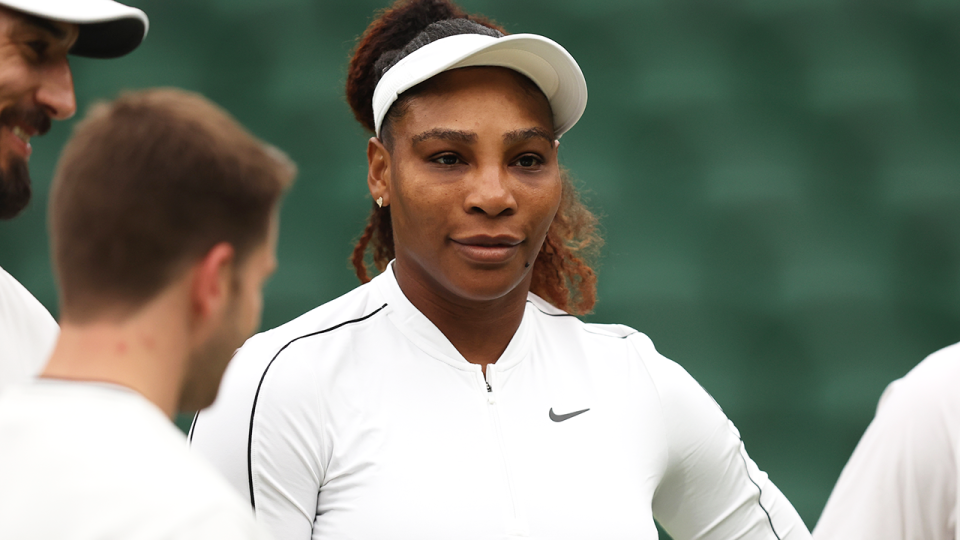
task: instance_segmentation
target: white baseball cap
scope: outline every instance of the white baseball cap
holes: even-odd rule
[[[532,34],[517,34],[498,37],[471,33],[455,35],[436,40],[412,52],[386,71],[374,90],[373,105],[376,133],[379,137],[382,123],[390,107],[404,91],[444,71],[465,67],[480,66],[493,66],[509,68],[524,75],[537,85],[547,98],[552,110],[555,131],[558,138],[575,124],[583,114],[587,99],[586,83],[579,65],[563,47],[548,38]]]
[[[76,24],[79,26],[79,35],[76,43],[71,50],[71,54],[97,58],[112,58],[122,56],[132,51],[141,43],[147,32],[149,24],[146,14],[141,10],[121,4],[112,0],[0,0],[0,4],[14,10],[41,18]]]

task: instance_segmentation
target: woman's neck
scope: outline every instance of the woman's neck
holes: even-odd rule
[[[402,291],[409,301],[435,325],[468,362],[480,365],[485,371],[486,365],[496,362],[505,350],[519,327],[524,313],[530,277],[525,278],[518,286],[500,298],[477,301],[458,297],[435,283],[427,283],[406,271],[398,270],[394,264],[395,276]]]

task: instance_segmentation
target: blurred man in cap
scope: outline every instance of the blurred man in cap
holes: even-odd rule
[[[143,11],[108,0],[0,0],[0,220],[8,220],[17,216],[27,205],[31,196],[31,184],[28,163],[31,152],[30,139],[48,132],[52,119],[61,120],[69,118],[75,113],[76,103],[67,54],[99,58],[119,57],[135,49],[147,34],[148,20]],[[52,348],[58,329],[56,322],[43,306],[18,282],[0,266],[0,393],[7,384],[30,378],[41,370]]]

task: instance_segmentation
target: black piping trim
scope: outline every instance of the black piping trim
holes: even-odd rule
[[[527,299],[527,303],[531,304],[533,307],[545,315],[553,317],[571,317],[579,320],[576,316],[566,313],[549,313],[545,311],[531,301]],[[599,335],[605,337],[609,337],[617,339],[625,339],[630,336],[639,333],[638,331],[634,330],[634,331],[623,336],[613,336],[597,332],[593,332],[589,330],[585,329],[584,331],[595,335]]]
[[[585,332],[604,337],[608,337],[616,339],[626,339],[630,336],[641,333],[635,330],[629,333],[622,336],[616,336],[592,331],[588,329],[584,329]]]
[[[389,305],[385,302],[381,307],[369,314],[359,318],[343,322],[334,326],[318,331],[303,335],[293,339],[283,346],[278,351],[270,361],[265,368],[258,384],[252,405],[248,435],[247,462],[248,460],[248,479],[251,505],[255,511],[256,509],[252,473],[252,439],[255,414],[260,391],[266,376],[267,372],[278,357],[289,345],[301,339],[326,333],[337,329],[349,324],[361,322],[375,315]]]
[[[575,316],[568,313],[549,313],[545,311],[538,306],[530,300],[525,301],[532,305],[539,311],[544,314],[548,316],[557,317],[571,317],[576,318]]]
[[[750,481],[758,490],[758,504],[766,516],[770,525],[772,531],[777,540],[781,540],[772,522],[772,518],[767,510],[763,505],[761,500],[762,494],[762,490],[758,484],[753,480],[749,473],[749,468],[747,465],[743,452],[738,449],[738,451],[745,467],[747,476]],[[741,437],[740,442],[742,448],[743,444]]]
[[[194,415],[188,433],[188,445],[192,443],[192,439],[198,416],[199,416],[199,410]]]

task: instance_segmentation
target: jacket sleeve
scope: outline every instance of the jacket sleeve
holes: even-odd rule
[[[640,333],[630,337],[638,349],[659,394],[667,437],[668,456],[667,467],[654,496],[653,509],[655,518],[675,540],[726,540],[733,539],[756,540],[802,540],[810,538],[810,533],[791,504],[747,454],[738,431],[709,394],[680,366],[657,353],[649,339]]]
[[[198,414],[190,433],[191,448],[208,459],[253,506],[258,521],[273,537],[293,540],[311,539],[320,488],[324,477],[318,398],[310,363],[298,357],[296,343],[279,345],[261,335],[253,338],[238,351],[226,373],[215,404]]]
[[[957,431],[960,426],[960,402],[957,385],[960,380],[960,348],[954,346],[931,356],[905,377],[890,384],[881,397],[876,415],[845,466],[814,531],[814,538],[821,540],[845,539],[954,540],[956,536],[957,504]]]

